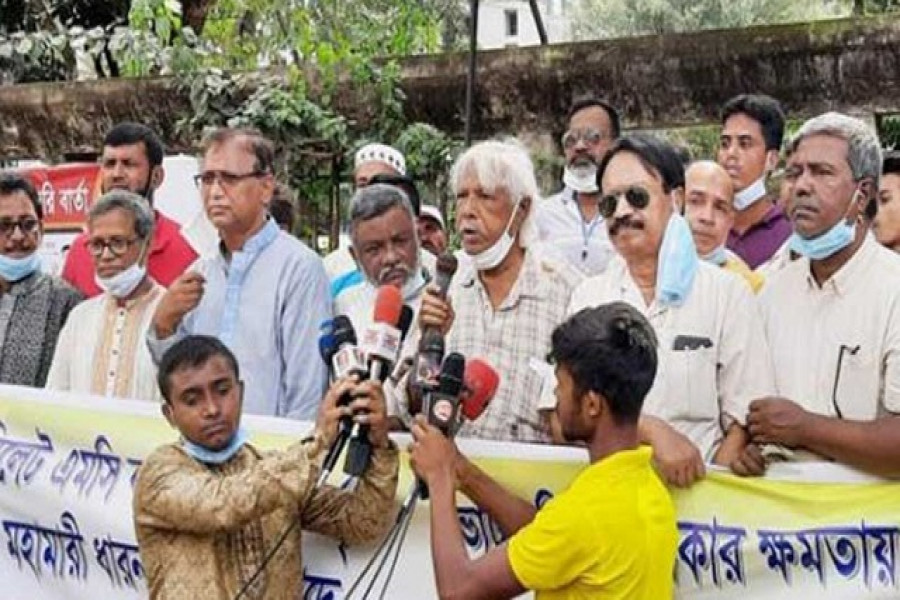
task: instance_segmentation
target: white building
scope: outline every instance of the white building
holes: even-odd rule
[[[536,45],[540,44],[538,32],[528,0],[480,0],[478,22],[478,48],[489,49]],[[560,43],[572,40],[570,23],[571,13],[577,0],[538,0],[537,2],[549,43]],[[465,11],[469,11],[469,2],[465,1]]]

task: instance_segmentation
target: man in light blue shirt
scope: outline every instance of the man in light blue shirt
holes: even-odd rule
[[[313,420],[327,384],[327,368],[318,355],[319,324],[331,316],[329,285],[321,259],[297,239],[280,230],[267,213],[274,186],[273,172],[274,152],[271,143],[254,130],[220,129],[206,139],[203,168],[196,177],[207,215],[220,234],[219,252],[199,259],[184,275],[174,282],[161,301],[148,334],[148,344],[156,362],[169,347],[187,334],[217,335],[235,354],[246,379],[244,405],[246,413]]]

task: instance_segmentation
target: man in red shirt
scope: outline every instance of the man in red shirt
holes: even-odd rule
[[[123,189],[140,195],[153,207],[153,192],[161,185],[164,178],[163,161],[163,146],[158,136],[149,128],[141,124],[129,122],[118,123],[104,138],[100,172],[102,193],[115,189]],[[198,255],[181,233],[179,225],[155,210],[155,227],[147,264],[149,275],[166,288],[195,261]],[[93,262],[86,246],[88,239],[86,234],[82,233],[73,242],[67,255],[61,276],[88,297],[96,296],[102,292],[96,282]]]

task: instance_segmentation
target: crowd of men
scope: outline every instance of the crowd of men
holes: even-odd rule
[[[37,252],[43,231],[41,202],[29,181],[15,172],[0,173],[0,382],[162,402],[164,415],[182,434],[186,454],[163,450],[141,474],[135,512],[142,544],[191,515],[235,502],[239,508],[197,528],[179,552],[215,559],[215,544],[203,536],[261,519],[288,500],[320,528],[350,539],[369,539],[382,529],[384,501],[396,486],[396,450],[384,435],[387,425],[413,430],[413,466],[435,491],[434,512],[450,502],[457,486],[490,512],[512,538],[502,555],[470,564],[452,535],[434,547],[438,586],[466,597],[473,582],[500,595],[609,581],[594,548],[560,508],[535,514],[515,502],[417,415],[422,407],[410,365],[426,330],[441,332],[446,351],[486,359],[500,375],[500,386],[481,418],[463,424],[458,435],[498,441],[585,445],[593,464],[570,490],[568,509],[638,511],[636,521],[653,523],[667,553],[674,534],[664,501],[629,508],[634,488],[588,503],[591,479],[627,472],[633,485],[656,499],[652,470],[668,485],[691,486],[714,463],[743,476],[762,475],[773,461],[826,459],[888,478],[900,475],[900,157],[883,155],[877,135],[866,122],[835,112],[809,119],[785,142],[785,115],[775,98],[743,94],[724,104],[718,154],[691,162],[667,141],[650,135],[622,133],[617,109],[599,98],[574,103],[561,142],[565,160],[562,192],[542,199],[528,152],[515,141],[484,141],[465,150],[449,171],[458,266],[446,290],[436,285],[438,257],[449,251],[451,232],[439,207],[421,198],[403,155],[387,144],[369,144],[356,152],[347,227],[350,243],[323,259],[292,235],[291,195],[275,180],[275,148],[258,131],[222,128],[204,140],[198,184],[206,214],[219,233],[218,252],[200,257],[172,221],[153,209],[154,193],[164,178],[162,142],[149,128],[134,123],[117,124],[105,138],[100,163],[102,195],[70,250],[60,279],[40,272]],[[318,346],[321,323],[345,314],[358,333],[371,327],[378,288],[392,284],[417,317],[385,386],[342,380],[332,385]],[[332,490],[320,500],[331,509],[363,511],[367,531],[328,530],[307,481],[279,480],[284,458],[308,460],[331,440],[341,415],[376,424],[369,437],[383,451],[370,479],[355,495]],[[318,421],[316,437],[271,458],[246,450],[240,412]],[[189,461],[263,475],[241,478],[242,487],[212,493],[216,478]],[[249,581],[262,541],[250,539],[225,590]],[[284,489],[251,510],[237,499],[242,493],[277,484]],[[336,404],[336,397],[352,387],[369,416]],[[585,565],[595,578],[561,577],[565,564]],[[270,540],[277,528],[266,519],[254,535]],[[655,581],[642,592],[652,598],[666,584]],[[777,190],[770,179],[775,170],[784,171]],[[176,498],[152,490],[178,490],[187,490]],[[597,528],[619,531],[598,517]]]

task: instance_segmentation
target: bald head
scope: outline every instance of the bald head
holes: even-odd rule
[[[684,214],[690,226],[698,252],[701,256],[709,254],[718,247],[724,245],[734,221],[734,212],[733,202],[734,190],[732,181],[727,172],[715,162],[705,160],[692,163],[685,172],[685,197]]]

